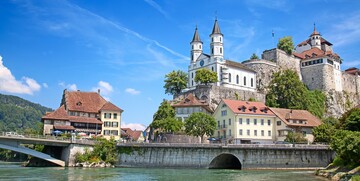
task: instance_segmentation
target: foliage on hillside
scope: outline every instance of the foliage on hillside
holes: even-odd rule
[[[183,125],[182,121],[175,118],[175,111],[173,107],[172,108],[170,104],[168,101],[164,100],[163,101],[154,115],[153,117],[153,121],[150,126],[155,129],[159,129],[164,132],[175,132],[179,131],[182,127]]]
[[[326,98],[323,92],[317,90],[313,91],[308,90],[304,84],[300,80],[297,73],[293,70],[287,69],[274,73],[271,81],[268,88],[269,90],[266,96],[266,105],[270,107],[275,107],[291,109],[300,109],[307,110],[321,119],[325,111],[325,102]]]
[[[166,95],[167,94],[170,94],[175,96],[181,93],[182,90],[186,88],[188,79],[187,75],[188,74],[180,70],[175,71],[174,69],[173,71],[165,75],[165,81],[164,79],[165,84],[164,86]]]
[[[0,94],[0,131],[17,131],[23,133],[27,133],[36,134],[40,132],[42,128],[41,117],[47,112],[54,111],[51,109],[31,102],[15,96],[5,95]]]

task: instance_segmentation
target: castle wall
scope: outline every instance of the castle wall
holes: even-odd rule
[[[349,74],[345,72],[342,72],[342,86],[344,91],[351,93],[355,93],[359,91],[360,85],[360,77],[355,75]]]
[[[256,87],[258,91],[262,93],[266,93],[266,88],[269,84],[271,82],[273,73],[274,73],[280,70],[276,63],[272,62],[268,60],[250,60],[243,63],[243,64],[249,68],[250,68],[256,71],[256,78],[257,76],[256,83]]]

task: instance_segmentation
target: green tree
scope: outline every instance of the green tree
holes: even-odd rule
[[[340,130],[338,130],[334,132],[330,145],[332,149],[336,152],[338,158],[339,157],[342,161],[342,163],[346,164],[345,166],[353,167],[360,166],[360,132],[356,131]]]
[[[294,44],[291,36],[286,36],[284,37],[279,39],[279,41],[277,45],[277,48],[283,50],[288,54],[291,55],[294,48]]]
[[[212,83],[218,82],[217,81],[217,73],[205,68],[203,68],[196,71],[195,79],[195,83],[196,82],[207,85],[207,84]]]
[[[287,135],[285,140],[283,140],[289,142],[294,143],[303,143],[308,141],[304,136],[304,134],[300,132],[289,132]]]
[[[200,136],[201,138],[201,143],[203,143],[203,138],[205,134],[209,136],[213,135],[214,132],[216,128],[216,119],[211,116],[202,112],[198,112],[196,113],[192,113],[185,121],[185,130],[186,134],[194,136]]]
[[[153,121],[150,126],[155,129],[161,129],[162,131],[169,132],[175,132],[179,131],[182,127],[183,125],[182,121],[179,120],[175,118],[175,111],[168,101],[164,100],[163,101],[154,115],[153,117]]]
[[[338,120],[336,118],[331,117],[324,119],[322,122],[322,124],[314,128],[313,129],[312,131],[315,138],[314,141],[317,142],[323,142],[330,143],[331,139],[331,137],[336,130],[336,125],[338,124]]]
[[[322,118],[326,110],[326,104],[325,106],[326,97],[324,93],[318,90],[310,91],[308,90],[304,99],[305,105],[304,109],[308,110],[310,112],[314,115],[318,117],[318,118]]]
[[[173,71],[165,75],[165,81],[164,79],[165,84],[164,86],[166,95],[167,94],[170,94],[175,96],[181,93],[182,90],[186,88],[187,84],[188,78],[186,73],[180,70],[176,70],[178,71]]]
[[[254,53],[253,53],[250,58],[251,60],[255,59],[259,59],[259,57]]]
[[[340,128],[347,130],[354,131],[360,131],[360,108],[354,108],[350,110],[343,114],[341,118],[339,119],[340,123]]]

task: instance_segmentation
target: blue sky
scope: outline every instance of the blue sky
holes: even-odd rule
[[[59,107],[63,90],[66,88],[70,90],[95,91],[100,87],[102,95],[124,110],[123,117],[123,125],[139,129],[139,124],[146,126],[152,121],[152,116],[163,99],[171,99],[171,95],[165,95],[163,85],[164,75],[173,70],[182,70],[186,72],[189,62],[190,44],[196,25],[198,26],[200,37],[204,43],[204,52],[209,53],[209,38],[216,15],[221,29],[224,36],[224,52],[225,58],[240,62],[247,59],[254,53],[260,56],[263,50],[274,48],[279,38],[291,35],[296,45],[307,38],[312,33],[314,21],[318,30],[324,38],[334,44],[334,51],[340,55],[343,60],[342,69],[360,65],[360,2],[355,0],[306,0],[302,1],[280,0],[276,1],[258,0],[201,0],[197,1],[189,0],[112,0],[104,1],[74,0],[70,1],[60,0],[1,0],[0,5],[0,57],[0,93],[18,96],[54,109]],[[273,30],[276,37],[270,36]]]

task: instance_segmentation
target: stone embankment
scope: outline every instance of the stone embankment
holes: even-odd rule
[[[108,163],[101,161],[99,162],[88,162],[76,163],[75,166],[76,167],[93,168],[114,168],[115,166],[109,163]]]
[[[356,180],[360,180],[360,166],[355,168],[351,170],[341,167],[337,167],[329,165],[326,169],[320,169],[316,171],[315,175],[324,177],[329,179],[333,181],[346,181],[350,180],[354,181]]]

